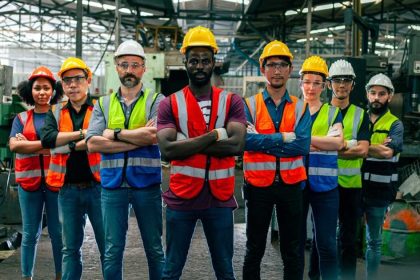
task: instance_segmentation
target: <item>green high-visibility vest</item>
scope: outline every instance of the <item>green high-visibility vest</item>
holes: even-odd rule
[[[338,168],[339,166],[338,175],[339,173],[338,181],[339,185],[345,188],[362,188],[362,180],[361,167],[363,162],[363,158],[349,159],[342,159],[338,158]],[[345,116],[343,120],[343,129],[344,139],[347,140],[357,139],[357,135],[364,117],[364,110],[359,107],[354,105],[350,105]]]

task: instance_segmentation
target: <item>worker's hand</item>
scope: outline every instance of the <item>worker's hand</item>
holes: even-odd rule
[[[247,122],[247,133],[255,134],[259,134],[255,127],[255,125],[248,121]]]
[[[328,136],[332,137],[336,137],[340,135],[340,131],[336,128],[330,127],[328,132],[327,135]]]
[[[156,118],[153,118],[151,119],[147,122],[145,126],[148,127],[156,127],[157,125]]]
[[[82,132],[85,139],[87,135],[87,129],[82,129]]]
[[[103,131],[103,135],[102,136],[110,140],[115,140],[114,137],[114,130],[110,129],[106,129]]]
[[[349,149],[350,149],[357,146],[358,143],[357,140],[353,139],[349,140],[346,140],[346,148]]]
[[[217,133],[217,141],[219,141],[223,140],[228,139],[228,135],[226,129],[224,128],[216,128],[218,129],[214,129]]]
[[[317,152],[322,151],[316,147],[312,145],[310,145],[310,152]]]
[[[21,133],[17,133],[15,137],[18,141],[23,141],[28,139]]]
[[[296,138],[296,134],[293,132],[282,132],[283,142],[285,143],[289,143],[293,142]]]
[[[177,132],[177,136],[176,141],[184,140],[187,139],[185,135],[182,133],[181,132]]]
[[[392,141],[392,139],[390,137],[386,137],[384,140],[383,145],[388,146],[388,143],[389,145]]]

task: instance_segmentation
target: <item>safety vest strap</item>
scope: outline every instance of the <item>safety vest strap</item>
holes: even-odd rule
[[[161,162],[159,158],[152,158],[134,157],[129,157],[127,161],[127,166],[138,166],[153,167],[158,168],[156,167],[161,167]]]
[[[398,174],[384,175],[375,174],[369,173],[364,173],[364,180],[370,181],[375,183],[379,183],[388,184],[392,182],[397,182],[398,180]]]
[[[379,162],[390,162],[397,163],[399,160],[399,154],[396,155],[388,159],[384,159],[374,158],[370,157],[366,158],[366,161]]]
[[[39,177],[41,176],[41,170],[39,169],[33,169],[35,170],[31,170],[16,172],[15,177],[16,175],[16,179],[28,178]]]
[[[280,161],[280,169],[283,170],[289,170],[298,169],[296,168],[304,167],[303,160],[304,159],[300,158],[292,161]]]
[[[314,167],[309,167],[308,170],[308,175],[315,176],[337,176],[338,174],[338,170],[334,168],[330,168]]]
[[[35,158],[39,158],[39,154],[26,154],[16,153],[16,159],[20,159]]]
[[[274,162],[244,162],[243,165],[244,170],[249,171],[259,171],[270,170],[275,171],[276,169],[276,163]]]
[[[341,166],[338,170],[338,175],[341,176],[354,176],[361,175],[361,171],[360,168],[341,168]]]
[[[230,168],[214,170],[210,170],[208,175],[209,180],[225,179],[233,177],[235,175],[234,172],[235,168],[233,167]]]
[[[206,169],[196,168],[189,166],[181,166],[171,165],[171,169],[170,171],[171,175],[178,174],[184,175],[196,178],[200,178],[204,179],[205,177]]]

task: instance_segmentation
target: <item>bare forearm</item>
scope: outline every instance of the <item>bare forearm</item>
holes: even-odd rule
[[[339,151],[338,156],[339,154],[339,158],[344,159],[350,159],[363,158],[367,157],[369,146],[369,142],[367,141],[360,141],[362,142],[358,142],[358,145],[354,147],[350,148],[345,148]]]
[[[56,147],[62,146],[68,144],[69,142],[76,141],[80,140],[80,132],[78,131],[74,131],[72,132],[59,132],[56,139]]]
[[[217,140],[217,132],[212,131],[197,137],[178,141],[174,139],[167,139],[173,141],[166,141],[166,139],[161,139],[164,144],[160,144],[160,149],[163,156],[164,157],[169,160],[179,159],[183,159],[199,153],[203,153],[206,148]],[[176,138],[176,133],[175,133],[173,138]]]
[[[369,148],[368,154],[370,157],[387,159],[392,157],[393,155],[393,151],[391,148],[387,147],[384,145],[371,145]]]
[[[91,152],[110,153],[116,153],[129,151],[134,149],[138,147],[136,145],[120,141],[113,141],[101,136],[92,136],[87,143],[88,150]]]
[[[33,141],[23,140],[18,141],[18,140],[11,138],[10,141],[10,150],[13,152],[25,154],[36,153],[43,150],[43,148],[40,140]]]
[[[325,136],[312,136],[311,139],[311,145],[315,147],[320,150],[327,151],[336,151],[342,149],[344,145],[343,138],[342,136],[337,137]]]
[[[118,137],[119,140],[133,144],[137,146],[146,146],[154,144],[156,144],[157,141],[156,136],[156,128],[152,127],[144,127],[132,130],[128,130],[126,129],[122,130]]]

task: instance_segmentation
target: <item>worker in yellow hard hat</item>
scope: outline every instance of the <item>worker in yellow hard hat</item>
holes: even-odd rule
[[[275,206],[280,236],[280,249],[284,266],[284,279],[299,279],[300,271],[299,246],[301,229],[302,211],[302,190],[300,184],[307,179],[302,157],[309,152],[310,140],[310,115],[303,101],[292,95],[286,90],[286,84],[293,69],[292,63],[293,57],[287,45],[280,41],[274,40],[266,45],[260,57],[260,70],[266,80],[266,86],[263,91],[246,99],[246,110],[248,122],[245,150],[243,159],[244,177],[245,181],[243,191],[247,209],[247,223],[246,232],[247,236],[246,251],[243,269],[243,279],[255,279],[268,278],[261,275],[260,266],[265,249],[267,234],[270,224],[272,213]]]
[[[58,198],[59,213],[62,220],[63,248],[63,279],[80,279],[82,272],[82,260],[81,249],[87,215],[91,221],[102,262],[104,257],[104,231],[102,219],[100,194],[101,190],[99,169],[100,165],[100,155],[96,153],[90,153],[87,149],[85,138],[94,104],[88,93],[93,73],[83,60],[71,56],[64,61],[58,74],[62,82],[64,94],[68,97],[68,101],[53,106],[47,115],[41,137],[42,144],[46,148],[51,148],[51,161],[45,183],[52,188],[60,190]]]
[[[215,65],[215,55],[218,49],[214,35],[208,28],[199,26],[189,30],[185,36],[181,49],[190,83],[181,90],[169,96],[160,103],[158,114],[158,127],[157,137],[162,156],[171,161],[171,174],[168,191],[162,194],[166,205],[166,259],[162,279],[180,279],[187,257],[188,251],[197,220],[202,221],[211,255],[213,268],[218,279],[235,279],[232,262],[233,254],[233,210],[238,206],[234,197],[234,182],[235,156],[241,154],[243,150],[246,121],[241,97],[211,85],[210,81]]]
[[[309,277],[320,274],[323,279],[337,279],[338,273],[336,231],[339,203],[338,180],[338,152],[344,145],[343,141],[342,118],[339,108],[322,102],[321,93],[326,89],[326,79],[328,75],[328,68],[325,60],[318,56],[311,56],[304,61],[300,72],[300,85],[303,94],[304,100],[308,105],[312,120],[311,135],[311,146],[310,153],[306,158],[307,174],[308,178],[303,193],[303,221],[306,220],[310,204],[312,211],[312,220],[314,232],[309,270]],[[306,223],[304,222],[300,248],[300,254],[302,262],[301,272],[303,277],[305,258],[304,252],[306,240]]]

